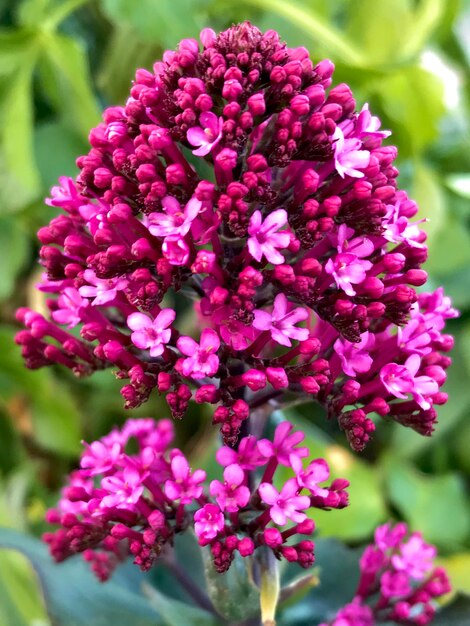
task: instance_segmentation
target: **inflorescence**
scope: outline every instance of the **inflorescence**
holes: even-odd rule
[[[425,284],[426,236],[416,219],[417,205],[396,185],[395,146],[381,144],[390,135],[365,105],[358,113],[350,88],[345,83],[331,87],[334,65],[326,59],[314,66],[305,48],[288,49],[273,30],[263,33],[247,22],[219,34],[203,29],[200,41],[185,39],[150,70],[138,70],[126,106],[107,108],[101,124],[90,132],[91,151],[77,160],[80,172],[76,179],[62,178],[47,202],[62,212],[39,231],[40,257],[47,273],[39,288],[49,294],[50,319],[28,309],[19,310],[18,319],[27,327],[16,335],[29,368],[62,363],[80,376],[111,366],[125,383],[121,391],[127,407],[138,407],[155,390],[165,395],[172,417],[182,418],[190,400],[214,405],[213,418],[228,445],[235,446],[251,409],[277,398],[317,399],[337,421],[355,450],[363,449],[375,427],[370,415],[387,416],[428,436],[437,420],[435,407],[448,399],[440,389],[445,380],[453,338],[443,333],[445,320],[457,314],[441,290],[418,296],[414,288]],[[182,335],[174,302],[192,297],[201,332],[196,338]]]

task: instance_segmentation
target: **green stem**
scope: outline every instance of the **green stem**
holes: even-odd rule
[[[48,30],[52,31],[56,29],[58,25],[68,17],[72,13],[82,6],[89,2],[91,0],[67,0],[61,4],[44,23],[44,27]]]

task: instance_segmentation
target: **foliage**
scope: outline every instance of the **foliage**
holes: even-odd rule
[[[79,382],[57,371],[27,372],[13,343],[15,308],[38,298],[30,287],[37,279],[35,230],[53,215],[42,199],[59,175],[74,173],[74,159],[85,150],[88,130],[97,123],[102,106],[124,100],[136,66],[150,66],[166,47],[174,47],[180,38],[195,35],[204,25],[218,29],[247,18],[262,28],[276,28],[292,46],[306,45],[315,60],[330,56],[338,67],[334,79],[348,81],[361,104],[368,101],[383,120],[383,126],[394,130],[403,182],[423,208],[430,245],[429,276],[434,287],[443,284],[463,314],[451,329],[457,339],[446,389],[452,398],[440,412],[440,422],[434,437],[426,440],[410,431],[382,423],[366,458],[359,459],[344,447],[335,429],[320,430],[313,406],[296,408],[295,418],[309,431],[309,446],[330,462],[333,472],[353,479],[352,508],[328,513],[328,525],[317,515],[319,532],[352,543],[368,541],[375,524],[394,518],[405,519],[414,529],[421,528],[426,539],[437,543],[454,579],[456,590],[468,591],[470,539],[469,463],[470,425],[467,417],[470,406],[470,218],[468,203],[470,196],[470,48],[468,33],[470,3],[457,0],[181,0],[94,0],[12,0],[0,3],[0,247],[3,252],[0,268],[0,473],[4,494],[0,509],[0,523],[37,535],[43,530],[43,513],[56,497],[64,472],[74,464],[80,439],[95,439],[124,417],[117,388],[107,376]],[[0,544],[24,552],[40,576],[52,624],[160,624],[186,623],[184,598],[169,603],[162,595],[166,587],[132,598],[123,572],[116,581],[102,588],[88,582],[78,563],[60,566],[60,575],[46,559],[43,547],[33,539],[2,531]],[[15,553],[1,552],[0,622],[21,626],[49,624],[32,570]],[[308,592],[301,604],[284,608],[280,624],[300,626],[326,617],[321,605],[330,601],[321,588]],[[181,425],[181,439],[201,467],[208,458],[208,422],[196,409]],[[468,599],[459,596],[457,603],[443,611],[438,624],[468,624]],[[318,543],[317,552],[326,589],[329,574],[321,560],[330,539]],[[143,411],[160,418],[162,407],[156,398]],[[202,610],[194,624],[215,625],[214,618]],[[112,612],[97,622],[91,607],[100,605]],[[336,546],[339,561],[348,561],[347,548]],[[55,606],[53,598],[67,592],[60,604]],[[346,572],[332,576],[347,583]],[[88,605],[90,615],[80,612]]]

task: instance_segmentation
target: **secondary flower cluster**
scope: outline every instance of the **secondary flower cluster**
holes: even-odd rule
[[[131,419],[122,428],[85,447],[81,457],[80,468],[71,474],[57,508],[48,512],[48,522],[61,526],[57,531],[43,535],[53,556],[58,562],[80,551],[101,580],[107,579],[115,566],[129,554],[133,555],[135,563],[144,571],[150,569],[166,544],[172,544],[176,535],[192,524],[201,546],[210,545],[216,569],[222,573],[229,568],[236,550],[244,557],[251,555],[261,545],[269,546],[277,557],[297,562],[303,567],[309,567],[314,561],[314,543],[308,539],[294,540],[300,536],[310,536],[316,527],[306,512],[312,508],[342,508],[348,504],[346,480],[336,479],[328,486],[319,486],[329,479],[328,464],[322,459],[313,460],[303,469],[303,459],[309,456],[309,448],[299,446],[305,437],[301,431],[292,432],[293,426],[287,422],[281,423],[276,429],[273,441],[248,436],[241,440],[238,452],[225,446],[218,451],[217,460],[224,467],[223,481],[212,480],[207,493],[204,488],[206,473],[200,469],[192,471],[186,458],[180,450],[169,447],[174,437],[171,420]],[[279,491],[272,483],[278,466],[294,469],[295,476],[278,485]],[[135,454],[127,452],[132,443],[139,448]]]
[[[328,59],[314,66],[304,48],[288,49],[273,30],[263,33],[246,22],[217,35],[208,28],[201,32],[201,42],[183,39],[176,52],[166,52],[152,71],[138,70],[126,105],[105,110],[102,123],[90,132],[91,151],[77,160],[80,173],[75,180],[62,178],[47,202],[62,212],[39,232],[41,261],[48,273],[39,288],[52,296],[47,302],[51,319],[23,308],[17,317],[27,328],[16,335],[29,368],[61,363],[79,375],[114,366],[120,379],[128,381],[121,390],[127,407],[138,407],[154,389],[165,395],[173,417],[183,417],[190,400],[217,405],[213,415],[227,443],[234,445],[250,409],[276,397],[294,394],[317,399],[338,419],[354,449],[362,449],[374,428],[369,414],[388,415],[426,435],[432,431],[438,405],[447,400],[440,390],[450,358],[441,355],[452,347],[451,337],[441,334],[445,319],[457,315],[441,291],[418,297],[413,287],[425,284],[426,235],[414,220],[418,208],[396,184],[395,147],[381,145],[388,135],[366,105],[358,112],[350,88],[343,83],[331,88],[333,65]],[[185,295],[193,297],[202,332],[195,338],[182,335],[175,307]]]
[[[360,578],[355,598],[352,602],[341,609],[332,621],[320,626],[374,626],[378,622],[391,622],[408,626],[425,626],[433,621],[436,610],[434,600],[450,591],[450,585],[445,570],[439,567],[434,567],[433,561],[436,555],[435,547],[424,542],[420,533],[409,534],[406,524],[400,523],[393,527],[387,524],[378,528],[375,533],[375,543],[367,547],[360,560]]]

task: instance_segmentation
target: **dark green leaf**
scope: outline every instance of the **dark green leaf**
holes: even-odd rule
[[[26,261],[29,253],[28,238],[21,225],[18,221],[2,217],[0,220],[0,249],[2,252],[2,261],[0,267],[0,301],[10,296],[16,285],[16,280]]]

